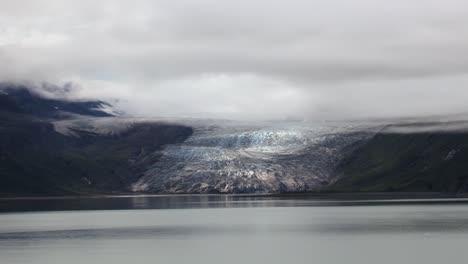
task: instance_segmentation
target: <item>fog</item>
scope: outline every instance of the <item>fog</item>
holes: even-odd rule
[[[162,116],[254,119],[345,119],[448,115],[468,112],[468,27],[468,5],[466,1],[450,0],[444,1],[426,0],[404,1],[363,0],[273,1],[259,0],[247,1],[199,0],[195,1],[141,0],[130,1],[0,0],[0,63],[4,66],[0,72],[0,81],[32,84],[39,87],[45,83],[68,87],[71,92],[67,96],[73,98],[96,98],[108,100],[131,115],[149,117]]]

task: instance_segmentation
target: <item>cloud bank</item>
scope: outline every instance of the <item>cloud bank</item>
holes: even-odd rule
[[[357,0],[277,1],[271,0],[235,1],[213,0],[141,0],[127,1],[105,0],[98,1],[44,0],[0,0],[0,80],[14,82],[46,82],[59,84],[72,83],[75,87],[73,97],[85,98],[119,99],[120,106],[134,115],[147,116],[180,116],[264,119],[279,118],[297,118],[314,119],[420,116],[468,112],[468,2],[459,0],[419,0],[411,1]]]

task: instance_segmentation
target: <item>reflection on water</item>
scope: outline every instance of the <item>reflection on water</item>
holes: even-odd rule
[[[468,199],[460,198],[454,198],[447,195],[423,194],[425,193],[415,194],[373,194],[314,194],[273,196],[269,195],[165,195],[131,196],[85,197],[59,197],[37,198],[6,198],[0,199],[0,212],[51,211],[78,210],[111,210],[134,209],[166,209],[211,208],[237,208],[260,207],[285,207],[318,206],[386,205],[393,204],[443,204],[468,203]]]
[[[468,208],[464,199],[441,200],[385,200],[362,197],[358,200],[340,199],[329,197],[261,197],[217,196],[165,196],[161,197],[142,197],[75,199],[47,199],[28,201],[31,206],[26,208],[27,200],[9,200],[13,205],[7,208],[8,201],[4,200],[0,203],[2,210],[17,211],[21,208],[42,212],[6,212],[0,214],[0,263],[37,263],[41,264],[60,263],[282,263],[429,263],[464,262],[464,248],[468,240]],[[75,208],[81,211],[42,211]],[[130,210],[95,210],[104,209],[134,209]],[[139,210],[139,209],[159,208],[159,210]]]

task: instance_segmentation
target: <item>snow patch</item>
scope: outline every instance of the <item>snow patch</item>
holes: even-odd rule
[[[453,158],[456,154],[458,151],[459,150],[454,149],[450,151],[444,159],[446,161],[453,159]]]

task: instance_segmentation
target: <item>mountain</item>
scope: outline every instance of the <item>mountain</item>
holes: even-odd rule
[[[318,191],[333,182],[336,165],[363,140],[369,138],[370,134],[350,125],[336,124],[318,124],[299,122],[266,122],[250,123],[225,120],[160,120],[114,117],[104,110],[111,106],[103,101],[74,101],[46,98],[26,87],[2,88],[0,118],[0,195],[56,195],[112,193],[258,193]]]
[[[346,123],[342,122],[312,123],[297,121],[244,122],[224,120],[170,119],[145,119],[114,116],[111,105],[102,101],[76,101],[45,97],[32,88],[2,84],[0,90],[0,196],[113,194],[132,193],[273,193],[296,192],[466,192],[468,188],[468,122],[455,121],[449,122],[402,123],[394,125]],[[59,94],[64,91],[53,90]]]
[[[440,122],[438,123],[424,123],[404,125],[394,125],[388,126],[351,154],[341,165],[339,170],[341,175],[339,179],[327,189],[332,191],[347,192],[385,192],[389,191],[410,192],[454,192],[463,193],[468,190],[468,133],[466,129],[468,126],[467,122]]]
[[[0,111],[7,111],[25,114],[43,118],[63,118],[70,114],[99,117],[109,117],[114,115],[110,113],[106,110],[112,106],[108,103],[101,101],[69,101],[42,97],[32,89],[26,87],[28,86],[8,84],[2,83],[4,84],[0,84]]]
[[[142,169],[157,161],[161,156],[154,152],[169,144],[181,142],[191,135],[192,131],[191,127],[164,123],[148,123],[142,122],[129,125],[117,133],[100,133],[78,128],[73,128],[73,135],[67,135],[57,131],[56,122],[88,122],[95,119],[106,119],[108,123],[113,123],[114,117],[100,110],[100,106],[110,106],[102,101],[76,102],[44,98],[25,88],[2,89],[0,100],[0,196],[45,195],[59,195],[128,192],[128,185],[139,178]]]

